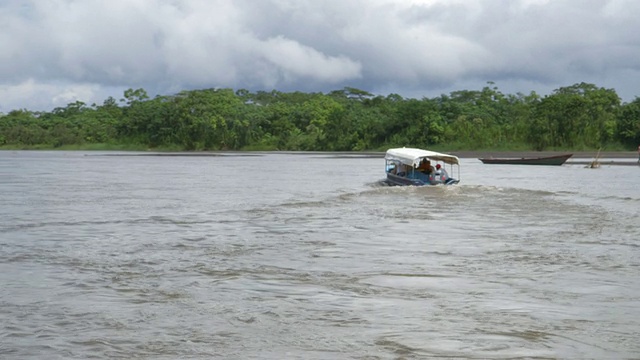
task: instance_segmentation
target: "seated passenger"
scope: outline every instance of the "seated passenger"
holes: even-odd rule
[[[401,176],[405,176],[406,175],[404,167],[402,164],[394,164],[389,167],[389,173],[395,175]]]
[[[435,174],[441,176],[442,180],[446,180],[448,178],[448,174],[444,168],[439,164],[436,165],[436,170]]]
[[[398,176],[405,176],[406,174],[404,168],[405,167],[401,164],[396,164],[394,171],[394,174]]]
[[[426,174],[430,174],[433,172],[433,168],[432,168],[429,160],[425,159],[419,164],[419,165],[417,169],[418,170]]]

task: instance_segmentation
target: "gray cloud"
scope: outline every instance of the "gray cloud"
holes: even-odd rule
[[[340,0],[315,1],[297,0],[140,0],[82,1],[62,0],[36,1],[0,0],[0,111],[22,108],[47,110],[77,100],[100,103],[108,96],[121,97],[123,89],[144,87],[151,94],[169,94],[187,89],[218,87],[246,88],[251,90],[326,91],[352,86],[380,94],[396,93],[412,97],[430,97],[460,89],[479,89],[491,80],[508,93],[536,91],[543,94],[562,86],[584,81],[615,89],[627,102],[637,95],[636,85],[640,80],[640,26],[636,20],[640,12],[640,2],[633,0],[557,0]]]

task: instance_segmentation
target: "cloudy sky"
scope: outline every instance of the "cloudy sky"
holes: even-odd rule
[[[101,104],[109,95],[119,100],[126,88],[144,88],[151,96],[174,94],[182,90],[228,87],[235,89],[325,92],[351,86],[381,95],[394,93],[413,98],[433,97],[459,90],[479,90],[491,80],[504,93],[535,92],[545,95],[560,87],[585,82],[616,90],[624,101],[632,101],[640,91],[640,0],[630,0],[0,0],[0,112],[6,113],[13,109],[48,110],[77,101]]]

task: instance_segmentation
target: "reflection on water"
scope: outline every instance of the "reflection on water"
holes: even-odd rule
[[[625,167],[592,170],[577,166],[549,167],[486,167],[471,159],[463,159],[461,185],[452,187],[389,187],[377,185],[384,166],[380,159],[270,154],[254,157],[217,157],[213,158],[86,156],[80,153],[0,152],[0,331],[0,356],[8,358],[243,358],[301,359],[466,357],[481,358],[621,358],[639,355],[639,229],[637,222],[640,207],[639,168]]]

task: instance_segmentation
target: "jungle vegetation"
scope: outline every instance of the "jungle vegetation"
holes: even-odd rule
[[[144,89],[127,89],[119,101],[110,96],[100,105],[89,105],[78,101],[48,112],[14,110],[0,116],[0,149],[61,149],[188,150],[257,150],[346,151],[383,150],[390,147],[406,146],[445,150],[590,150],[595,149],[632,150],[640,143],[640,97],[629,103],[623,103],[615,90],[584,83],[560,88],[543,97],[533,92],[526,94],[504,94],[490,81],[482,90],[463,90],[433,98],[413,99],[395,94],[376,96],[366,91],[349,87],[326,93],[233,90],[228,88],[185,91],[172,95],[150,98]]]

